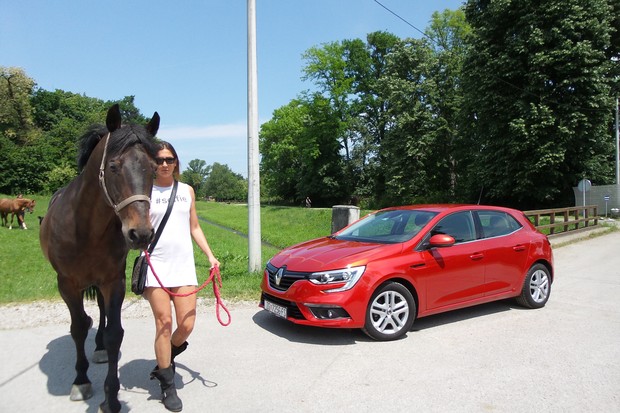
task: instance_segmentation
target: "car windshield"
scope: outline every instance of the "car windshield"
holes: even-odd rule
[[[383,243],[387,244],[404,242],[410,240],[437,214],[434,212],[419,210],[387,210],[371,214],[346,229],[334,238],[340,240],[374,243]]]

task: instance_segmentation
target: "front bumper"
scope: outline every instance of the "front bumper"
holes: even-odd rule
[[[259,306],[279,316],[297,324],[336,328],[360,328],[364,326],[367,299],[359,294],[364,288],[363,278],[350,290],[326,294],[325,290],[334,288],[334,285],[315,285],[306,279],[304,273],[291,273],[292,277],[287,274],[283,277],[284,282],[275,287],[273,274],[267,269],[264,274],[261,286],[262,293]],[[281,308],[286,308],[285,314],[281,313]],[[265,301],[277,306],[265,305]]]

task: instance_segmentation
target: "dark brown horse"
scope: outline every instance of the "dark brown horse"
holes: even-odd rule
[[[9,229],[12,229],[14,217],[17,216],[18,225],[23,229],[27,229],[23,218],[26,211],[32,213],[34,209],[36,202],[35,200],[19,197],[14,199],[0,198],[0,217],[2,222],[2,226],[6,226],[8,223],[8,214],[11,214],[11,220],[9,225]]]
[[[124,333],[121,323],[121,307],[125,294],[125,275],[126,259],[129,249],[145,249],[153,236],[153,229],[149,219],[150,196],[155,168],[154,158],[156,151],[153,138],[159,127],[159,116],[156,111],[147,126],[121,125],[121,114],[117,104],[108,110],[105,128],[94,129],[82,137],[78,166],[80,173],[74,180],[52,197],[48,211],[41,223],[40,241],[43,252],[57,273],[58,289],[70,312],[71,318],[71,334],[77,350],[76,375],[71,391],[70,400],[84,400],[92,397],[92,386],[87,374],[89,364],[85,352],[85,342],[92,320],[84,311],[83,294],[89,288],[96,287],[101,314],[96,341],[99,348],[104,346],[107,354],[108,370],[105,382],[105,401],[99,406],[103,412],[119,412],[121,407],[119,400],[118,357]]]

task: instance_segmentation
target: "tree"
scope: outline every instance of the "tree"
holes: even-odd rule
[[[35,82],[25,74],[21,68],[0,66],[0,133],[17,143],[27,143],[29,140],[29,134],[32,130],[33,123],[30,103],[29,98],[35,86]]]
[[[466,54],[468,37],[471,33],[471,28],[466,20],[464,10],[445,10],[441,13],[437,12],[433,13],[430,25],[425,32],[434,55],[434,63],[430,70],[429,76],[433,79],[435,87],[433,103],[435,135],[435,144],[432,151],[436,156],[433,164],[427,165],[433,170],[434,180],[430,182],[431,192],[437,193],[433,197],[438,200],[457,199],[459,180],[459,162],[461,150],[460,139],[461,126],[460,122],[463,97],[461,75]]]
[[[389,178],[384,169],[386,163],[382,146],[387,133],[393,123],[389,98],[386,94],[384,79],[388,65],[388,57],[402,41],[391,33],[381,32],[374,32],[367,35],[365,43],[359,39],[345,42],[347,50],[347,70],[354,79],[352,92],[356,98],[352,100],[351,115],[351,121],[349,125],[349,133],[353,138],[354,145],[350,168],[354,171],[354,181],[356,185],[354,192],[356,198],[366,199],[373,205],[378,206],[386,201],[386,182]]]
[[[221,201],[239,201],[246,200],[247,198],[248,185],[246,180],[240,175],[233,172],[227,165],[223,165],[216,162],[210,167],[211,171],[205,182],[205,191],[207,196],[211,196]]]
[[[75,167],[66,162],[64,162],[54,167],[47,173],[46,178],[44,182],[43,189],[48,193],[53,193],[59,189],[67,185],[71,180],[77,176],[77,171]]]
[[[385,182],[385,191],[382,197],[382,205],[391,205],[399,203],[413,203],[422,201],[434,192],[449,185],[449,180],[440,178],[448,176],[449,169],[446,154],[437,150],[437,133],[439,120],[436,115],[435,106],[437,99],[435,95],[436,85],[430,74],[436,63],[431,49],[426,41],[409,39],[395,46],[387,61],[386,72],[378,84],[388,108],[387,112],[390,122],[384,133],[379,150],[382,174]]]
[[[334,117],[332,134],[340,143],[344,158],[343,173],[338,179],[345,179],[341,188],[347,195],[340,198],[348,200],[351,195],[366,197],[383,198],[385,186],[385,181],[379,149],[389,121],[387,117],[387,103],[378,90],[378,82],[384,74],[386,63],[386,58],[400,40],[394,35],[383,32],[374,32],[367,36],[366,43],[359,39],[347,40],[327,44],[320,48],[312,48],[303,56],[308,63],[304,69],[305,78],[314,80],[324,98],[330,103],[332,116]]]
[[[341,147],[333,132],[338,129],[338,117],[333,114],[333,108],[328,100],[319,94],[315,94],[291,102],[287,105],[274,111],[273,119],[262,125],[260,136],[260,148],[262,156],[261,173],[267,194],[293,204],[298,204],[309,195],[315,205],[330,205],[349,199],[340,151]]]
[[[205,160],[194,159],[189,162],[187,167],[182,174],[182,180],[193,188],[196,194],[199,199],[204,198],[206,194],[204,185],[209,176],[211,170],[211,166],[207,166]]]
[[[301,136],[305,126],[303,121],[308,115],[307,107],[298,99],[292,101],[287,105],[279,108],[274,111],[272,119],[262,124],[259,136],[259,144],[261,156],[260,170],[265,193],[270,196],[275,197],[286,202],[295,202],[300,199],[296,186],[299,181],[302,162],[300,152],[307,150],[307,146],[301,145]]]
[[[611,44],[612,18],[607,0],[494,1],[470,0],[465,7],[467,19],[474,29],[464,69],[464,147],[469,149],[462,174],[469,177],[469,193],[477,193],[483,187],[484,201],[528,208],[572,203],[572,188],[584,175],[599,183],[607,183],[612,175],[610,158],[613,148],[609,132],[612,78],[612,63],[606,54]]]

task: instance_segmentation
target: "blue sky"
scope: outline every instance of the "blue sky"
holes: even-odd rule
[[[243,0],[101,0],[0,0],[0,65],[21,67],[40,87],[51,91],[58,89],[107,100],[116,100],[134,94],[136,105],[146,117],[157,111],[162,119],[158,136],[171,142],[178,151],[183,166],[193,159],[226,164],[235,172],[247,177],[247,1]],[[373,0],[256,0],[259,123],[269,120],[274,110],[286,104],[304,90],[312,88],[310,83],[302,81],[303,53],[311,47],[334,41],[366,37],[368,33],[381,30],[398,36],[420,38],[420,33],[384,8],[382,4],[419,29],[425,30],[434,11],[459,8],[463,0],[379,0],[380,4]]]

